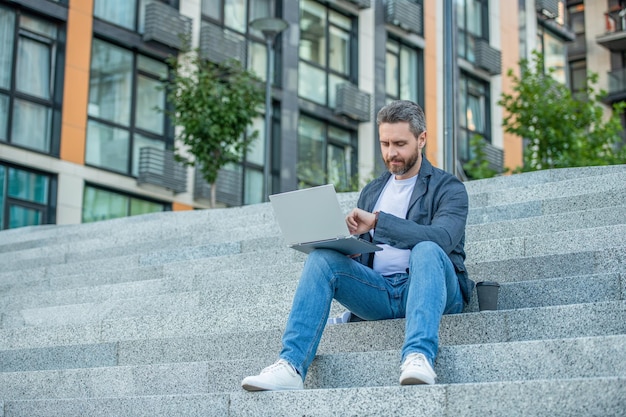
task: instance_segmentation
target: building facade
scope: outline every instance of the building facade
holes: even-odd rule
[[[392,99],[411,99],[425,108],[429,137],[425,155],[434,164],[443,168],[445,147],[444,115],[453,108],[456,113],[454,136],[458,175],[462,176],[461,164],[472,157],[468,139],[477,134],[486,141],[490,164],[499,171],[522,165],[522,139],[503,133],[498,98],[511,87],[505,73],[534,49],[543,49],[550,66],[558,67],[564,82],[575,86],[582,67],[604,72],[605,81],[623,78],[623,49],[619,40],[603,40],[604,33],[590,22],[614,15],[619,1],[453,0],[456,12],[450,21],[445,19],[445,1],[423,0],[0,0],[0,44],[8,46],[0,49],[0,229],[42,224],[73,224],[165,210],[208,208],[210,187],[193,168],[184,167],[174,159],[176,129],[160,109],[167,108],[165,93],[158,88],[168,74],[167,57],[177,54],[181,47],[180,34],[188,35],[205,59],[216,62],[235,57],[266,81],[267,44],[262,34],[248,24],[258,17],[277,16],[288,22],[288,28],[276,39],[272,85],[271,142],[266,150],[263,116],[253,123],[259,135],[240,163],[224,167],[215,186],[218,200],[223,207],[264,202],[265,152],[269,152],[270,194],[333,182],[339,190],[352,190],[383,171],[375,122],[376,111]],[[445,34],[454,33],[455,58],[452,66],[445,62]],[[587,39],[585,55],[568,53],[568,45],[579,44],[581,32]],[[448,79],[453,79],[456,87],[453,103],[443,99]],[[448,21],[455,22],[455,30],[449,32]],[[613,30],[623,30],[618,18]],[[591,34],[603,48],[589,41]],[[574,27],[569,30],[568,12]]]

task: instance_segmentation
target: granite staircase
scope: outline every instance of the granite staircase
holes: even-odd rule
[[[440,332],[440,351],[435,365],[438,385],[400,387],[398,381],[404,319],[328,325],[303,391],[247,393],[240,388],[240,380],[274,361],[305,255],[285,247],[269,204],[222,209],[159,213],[80,225],[28,227],[0,232],[0,417],[31,416],[430,416],[625,416],[626,408],[626,165],[543,171],[465,183],[471,198],[467,230],[467,264],[474,281],[490,280],[501,283],[498,311],[478,311],[476,297],[462,314],[443,317]],[[347,211],[356,203],[357,193],[340,194],[341,206]],[[331,314],[340,315],[344,308],[334,303]]]

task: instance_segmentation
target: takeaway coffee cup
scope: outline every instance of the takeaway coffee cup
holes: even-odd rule
[[[497,310],[498,302],[498,297],[500,284],[496,282],[490,281],[483,281],[476,284],[479,308],[480,311],[487,310]]]

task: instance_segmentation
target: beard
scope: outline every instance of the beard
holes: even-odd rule
[[[395,175],[403,175],[416,165],[418,161],[420,155],[420,151],[419,150],[409,157],[409,159],[405,160],[399,157],[395,157],[391,159],[385,159],[384,162],[389,172]],[[391,165],[392,162],[402,162],[402,165]]]

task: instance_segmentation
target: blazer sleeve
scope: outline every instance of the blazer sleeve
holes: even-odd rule
[[[431,211],[430,216],[425,213],[413,213],[409,212],[410,219],[403,219],[380,211],[376,228],[374,231],[373,242],[386,244],[401,249],[411,249],[417,244],[423,241],[431,241],[436,243],[449,255],[461,241],[464,235],[468,211],[468,196],[464,185],[455,178],[451,178],[433,191],[432,199],[427,195],[422,196],[432,206],[423,209]],[[429,223],[428,217],[432,217]]]

